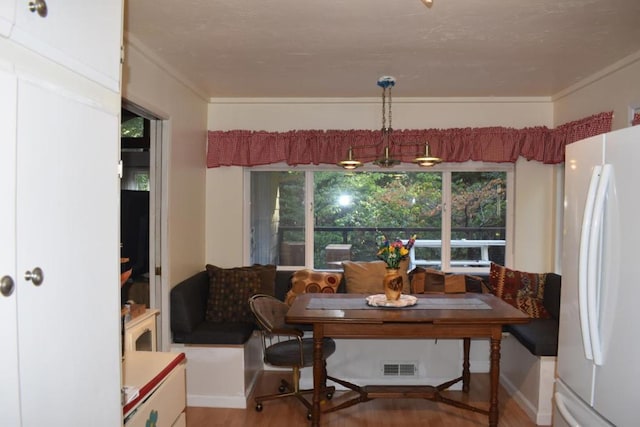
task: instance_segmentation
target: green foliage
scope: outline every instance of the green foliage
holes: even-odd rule
[[[121,137],[138,138],[142,138],[144,135],[144,117],[135,117],[125,121],[121,125]]]
[[[352,260],[375,260],[376,238],[381,229],[396,229],[396,235],[387,235],[391,239],[407,239],[415,233],[419,239],[439,239],[441,235],[442,219],[442,174],[438,172],[363,172],[322,171],[314,173],[314,266],[324,267],[325,247],[333,243],[347,243],[352,245]],[[480,230],[473,231],[465,230],[456,231],[456,228],[500,227],[504,230],[506,219],[506,174],[502,172],[452,172],[451,226],[453,239],[504,239],[504,235],[496,235]],[[284,233],[282,241],[304,241],[305,216],[304,211],[305,173],[297,171],[258,173],[264,179],[277,177],[279,212],[278,222],[280,229],[295,228]],[[422,248],[421,258],[439,259],[441,250]],[[459,254],[452,253],[453,259]]]

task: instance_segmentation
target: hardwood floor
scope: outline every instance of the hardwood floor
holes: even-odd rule
[[[488,425],[488,418],[484,415],[421,399],[376,399],[335,412],[322,415],[321,425],[328,427],[389,427],[394,426],[411,427],[415,426],[428,427],[472,427]],[[187,407],[187,427],[244,427],[248,426],[273,427],[294,427],[311,425],[306,417],[307,413],[306,408],[293,397],[265,402],[263,412],[256,412],[252,405],[245,409],[207,408]],[[530,427],[535,425],[501,386],[499,393],[500,427]],[[488,407],[486,394],[489,387],[489,374],[472,374],[470,391],[467,397],[460,391],[447,392],[447,396],[475,404],[482,407]],[[262,374],[254,393],[267,394],[276,392],[282,372],[267,371]],[[332,402],[339,402],[352,392],[336,392]]]

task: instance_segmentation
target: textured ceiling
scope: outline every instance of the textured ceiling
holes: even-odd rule
[[[125,30],[184,78],[205,97],[363,97],[378,96],[377,78],[385,74],[397,77],[394,96],[421,97],[551,96],[629,55],[640,51],[640,0],[435,0],[430,9],[417,0],[126,0]]]

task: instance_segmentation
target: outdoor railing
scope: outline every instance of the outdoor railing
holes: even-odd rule
[[[334,268],[342,259],[363,260],[375,259],[375,237],[382,234],[391,239],[400,236],[405,239],[414,234],[419,236],[410,255],[411,268],[418,266],[428,266],[440,268],[442,261],[440,234],[442,230],[438,227],[353,227],[315,226],[314,231],[315,239],[314,268]],[[504,263],[505,245],[505,227],[455,227],[450,231],[454,238],[450,241],[451,253],[450,267],[488,267],[491,262]],[[304,265],[304,226],[280,226],[278,233],[278,241],[282,259],[283,251],[287,252],[286,258],[290,257],[292,251],[296,251],[295,261],[281,259],[280,265]],[[340,252],[349,247],[348,255],[341,255],[337,257],[332,248],[340,248]]]

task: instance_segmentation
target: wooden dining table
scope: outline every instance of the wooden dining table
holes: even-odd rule
[[[286,316],[286,322],[312,325],[314,345],[313,376],[314,387],[311,416],[313,427],[320,427],[321,413],[334,411],[359,403],[378,398],[419,398],[431,400],[488,415],[488,426],[497,427],[499,418],[498,397],[500,358],[500,349],[503,325],[509,324],[528,323],[529,316],[491,294],[470,293],[458,294],[428,294],[416,295],[418,301],[413,305],[402,307],[371,307],[366,300],[367,295],[357,294],[330,294],[308,293],[299,296],[295,299]],[[327,406],[321,411],[321,401],[325,380],[325,376],[322,346],[324,337],[364,339],[415,339],[426,338],[463,340],[463,363],[461,376],[436,386],[426,385],[372,385],[360,386],[338,379],[339,384],[357,392],[357,397],[339,405]],[[468,392],[470,379],[469,356],[471,338],[490,338],[490,383],[488,408],[475,406],[446,397],[441,392],[462,380],[462,392]]]

